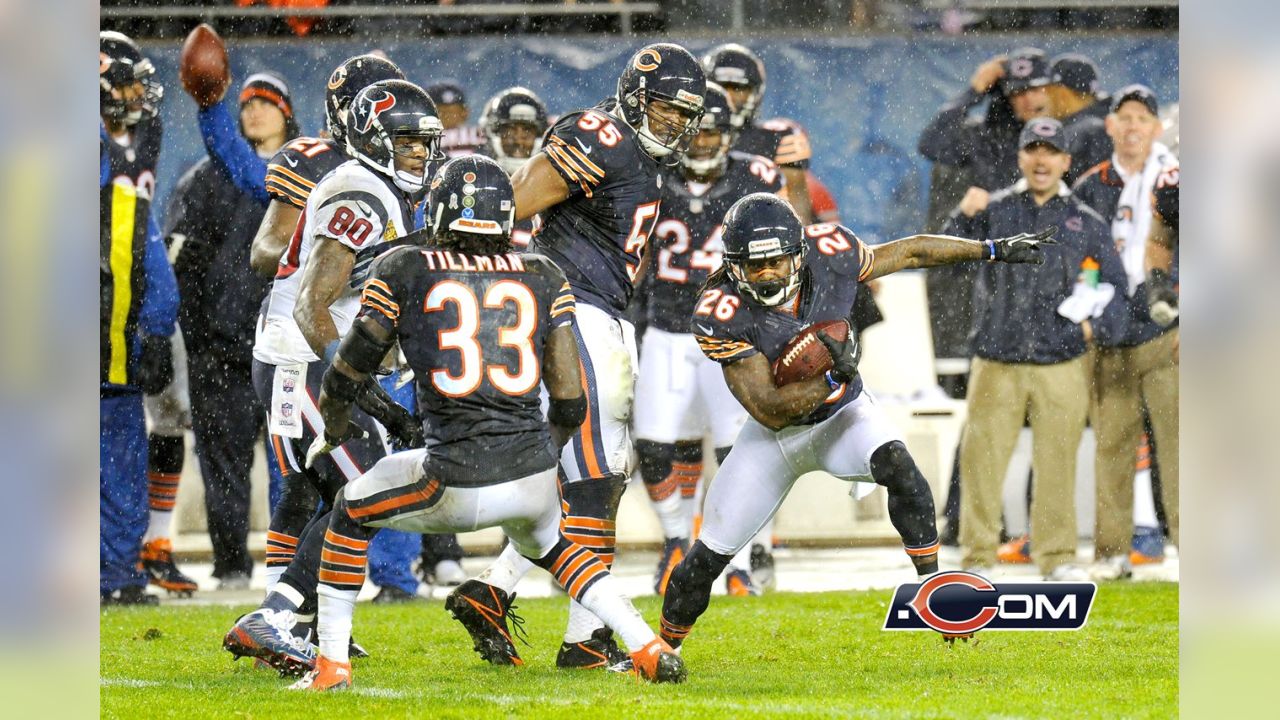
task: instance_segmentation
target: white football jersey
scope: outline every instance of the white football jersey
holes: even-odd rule
[[[320,236],[332,238],[356,252],[412,232],[413,208],[409,201],[396,186],[356,160],[348,160],[325,175],[310,193],[293,237],[280,261],[265,309],[258,320],[253,357],[262,362],[277,365],[316,361],[319,357],[311,350],[293,316],[305,265]],[[348,331],[359,309],[359,291],[347,288],[328,309],[341,337]]]

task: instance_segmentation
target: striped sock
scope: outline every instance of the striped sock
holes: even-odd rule
[[[606,625],[618,633],[629,648],[638,649],[653,639],[654,634],[634,607],[619,591],[616,583],[601,560],[588,549],[563,538],[555,549],[540,562],[566,590],[572,598],[569,627],[565,635],[565,642],[571,643],[587,641],[595,629]]]
[[[286,570],[296,554],[299,538],[268,529],[266,544],[266,566],[267,592],[270,593]]]
[[[346,516],[345,508],[341,504],[335,512],[330,527],[325,533],[319,573],[317,630],[322,655],[338,662],[349,662],[348,650],[355,600],[364,582],[367,570],[367,556],[368,540],[348,536],[334,529]]]

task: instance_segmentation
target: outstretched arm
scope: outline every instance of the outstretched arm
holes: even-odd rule
[[[1044,262],[1041,245],[1054,243],[1052,237],[1057,228],[1051,227],[1034,234],[1028,233],[993,240],[979,241],[944,235],[921,234],[903,238],[868,249],[873,255],[871,272],[863,280],[870,280],[905,269],[915,269],[975,260],[984,260],[1000,262],[1040,264]]]

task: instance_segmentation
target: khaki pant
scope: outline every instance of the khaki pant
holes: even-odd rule
[[[1142,406],[1146,405],[1154,432],[1164,505],[1172,543],[1178,544],[1179,528],[1178,500],[1179,494],[1179,387],[1178,366],[1173,354],[1179,331],[1175,329],[1142,345],[1125,348],[1099,349],[1095,357],[1093,422],[1097,439],[1096,474],[1096,513],[1095,552],[1099,559],[1129,552],[1132,539],[1136,449],[1143,433]]]
[[[1029,416],[1033,436],[1032,461],[1035,482],[1031,511],[1032,558],[1045,575],[1058,566],[1074,561],[1078,536],[1075,505],[1076,456],[1089,407],[1088,381],[1083,357],[1051,365],[1009,364],[974,358],[968,389],[968,419],[961,447],[961,507],[960,540],[964,550],[964,567],[995,565],[1001,525],[1003,480],[1024,419]]]

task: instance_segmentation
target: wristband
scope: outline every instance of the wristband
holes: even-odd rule
[[[332,366],[337,354],[340,343],[340,340],[333,340],[325,346],[322,359],[323,359],[327,366]]]
[[[831,371],[829,370],[824,374],[824,378],[833,391],[839,389],[842,383],[835,379]]]
[[[990,240],[986,240],[985,242],[991,255],[986,259],[990,262],[996,261],[996,249],[994,241]]]

